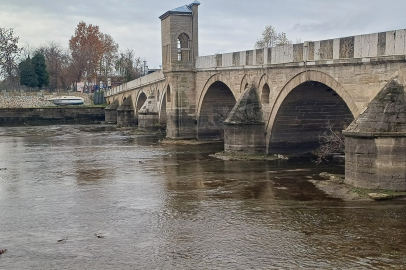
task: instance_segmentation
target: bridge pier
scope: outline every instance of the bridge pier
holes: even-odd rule
[[[117,110],[119,106],[119,103],[117,99],[110,104],[110,105],[105,108],[105,122],[109,124],[117,124]]]
[[[358,187],[372,189],[387,189],[399,191],[406,191],[406,107],[404,87],[397,79],[392,79],[373,100],[362,114],[343,132],[346,137],[345,142],[346,153],[345,158],[345,180],[347,183]]]
[[[121,106],[118,107],[117,112],[117,124],[120,126],[131,126],[135,125],[135,116],[132,100],[130,95],[129,97],[125,99]]]
[[[196,96],[194,87],[195,81],[195,73],[189,71],[179,72],[171,72],[167,74],[170,87],[170,91],[167,91],[168,99],[167,97],[166,112],[167,138],[176,140],[183,139],[196,139],[197,128],[195,98]],[[179,68],[187,68],[191,63],[179,63]]]
[[[138,126],[140,130],[153,131],[157,131],[159,128],[159,117],[158,106],[157,101],[154,95],[150,95],[147,99],[141,108],[138,112]]]
[[[250,86],[233,108],[225,122],[224,141],[225,153],[234,153],[238,152],[246,154],[260,154],[265,153],[266,149],[265,122],[263,118],[263,113],[257,90],[254,86]]]

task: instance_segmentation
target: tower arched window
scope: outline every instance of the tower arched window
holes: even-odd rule
[[[190,40],[188,35],[184,33],[183,33],[181,34],[180,34],[177,40],[177,53],[178,61],[181,62],[186,62],[190,61]]]

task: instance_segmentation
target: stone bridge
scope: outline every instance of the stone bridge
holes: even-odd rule
[[[209,140],[224,139],[226,151],[275,154],[308,152],[318,146],[319,136],[329,126],[336,130],[343,130],[363,113],[381,90],[394,78],[402,85],[406,74],[406,29],[317,41],[308,41],[304,43],[206,56],[198,56],[198,7],[200,3],[196,2],[168,11],[160,17],[162,25],[162,59],[163,69],[110,90],[105,94],[108,105],[106,109],[106,121],[123,125],[137,125],[144,129],[156,129],[166,123],[167,138]],[[403,140],[401,144],[386,141],[387,161],[402,171],[397,184],[381,186],[378,178],[373,186],[352,180],[361,186],[406,189],[406,152],[404,108],[402,107],[394,129]],[[382,163],[377,161],[376,169],[365,172],[358,166],[361,161],[353,161],[348,167],[354,175],[360,174],[359,179],[379,174]],[[382,130],[382,126],[375,126],[368,136],[379,137],[377,132]],[[400,160],[396,158],[399,154],[393,154],[391,149],[401,145]],[[358,156],[362,151],[354,150]],[[394,124],[385,122],[389,127]],[[371,155],[369,149],[365,155]],[[374,119],[369,125],[374,125]]]

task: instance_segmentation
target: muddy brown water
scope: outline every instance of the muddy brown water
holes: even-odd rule
[[[305,179],[316,178],[320,172],[343,173],[344,167],[338,164],[316,166],[307,159],[283,161],[221,161],[208,156],[221,150],[221,145],[180,146],[158,144],[159,136],[120,131],[111,126],[94,126],[0,127],[0,250],[7,249],[6,253],[0,255],[0,269],[314,269],[404,269],[406,265],[406,201],[370,202],[345,202],[328,197]]]

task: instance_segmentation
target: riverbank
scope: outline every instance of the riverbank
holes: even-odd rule
[[[164,139],[158,142],[163,145],[202,145],[211,144],[209,145],[218,144],[222,144],[225,142],[221,141],[208,141],[190,140],[176,140],[168,139]]]
[[[324,180],[315,180],[313,179],[307,180],[312,183],[320,190],[332,197],[335,198],[341,199],[345,201],[375,201],[395,199],[406,199],[406,192],[399,192],[388,190],[367,189],[361,188],[357,188],[353,186],[344,183],[345,177],[344,175],[331,174],[326,172],[322,172],[319,176]]]
[[[229,153],[219,152],[221,153],[216,153],[209,156],[226,161],[245,161],[243,160],[250,161],[260,161],[281,160],[287,160],[290,158],[280,155],[269,155],[251,154],[233,153]]]

